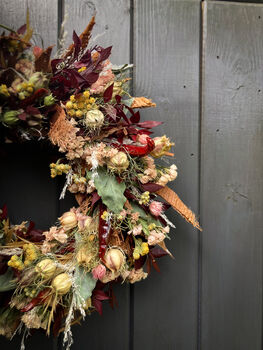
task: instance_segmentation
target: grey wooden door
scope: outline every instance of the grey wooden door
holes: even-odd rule
[[[164,121],[158,132],[175,140],[176,163],[179,169],[179,176],[173,185],[176,191],[200,217],[204,232],[199,233],[171,211],[170,218],[177,224],[168,248],[175,254],[175,261],[165,257],[160,263],[161,273],[154,273],[145,281],[133,286],[121,286],[115,291],[120,305],[113,311],[105,303],[103,317],[93,315],[81,326],[74,327],[75,342],[72,349],[125,350],[161,349],[192,350],[260,350],[262,346],[262,281],[263,167],[262,155],[263,147],[263,4],[237,3],[218,1],[178,0],[1,0],[0,23],[17,28],[25,22],[26,7],[29,6],[33,26],[42,34],[45,46],[56,43],[58,30],[66,16],[65,28],[70,34],[74,28],[78,33],[84,28],[94,11],[97,11],[97,22],[94,35],[106,33],[97,40],[103,45],[113,45],[112,61],[117,64],[129,62],[134,64],[133,85],[134,95],[151,97],[157,104],[157,109],[143,113],[144,117]],[[53,155],[39,146],[28,145],[24,146],[10,145],[1,153],[0,205],[6,202],[10,208],[11,218],[15,221],[31,217],[43,229],[53,224],[58,214],[70,207],[74,200],[70,196],[61,202],[57,201],[61,184],[49,178],[48,164]],[[48,339],[37,331],[26,343],[28,349],[63,349],[60,340]],[[0,339],[1,349],[19,349],[20,338],[10,342]],[[39,44],[39,36],[34,38]]]

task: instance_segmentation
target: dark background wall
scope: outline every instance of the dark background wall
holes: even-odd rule
[[[262,345],[262,229],[263,189],[262,185],[263,165],[262,104],[263,84],[263,4],[234,3],[221,1],[177,0],[74,0],[1,0],[0,23],[17,28],[25,22],[26,8],[28,4],[33,27],[42,35],[45,46],[57,43],[57,34],[63,20],[67,16],[65,28],[68,32],[67,44],[74,28],[79,34],[85,27],[94,11],[98,11],[94,36],[106,33],[95,41],[104,46],[113,45],[112,63],[134,63],[133,80],[134,95],[151,97],[157,104],[157,108],[143,112],[143,117],[164,121],[163,126],[159,127],[158,134],[164,133],[175,141],[176,163],[179,169],[179,176],[172,187],[199,216],[204,230],[200,234],[171,211],[169,217],[177,226],[168,245],[175,257],[175,261],[165,257],[160,263],[161,273],[153,272],[147,280],[134,286],[123,285],[116,288],[119,307],[114,311],[105,303],[103,317],[94,314],[80,327],[74,327],[75,342],[72,349],[125,350],[161,349],[192,350],[260,350]],[[9,145],[1,155],[0,170],[0,205],[7,202],[13,222],[31,218],[41,228],[46,228],[55,222],[57,216],[75,202],[69,197],[61,202],[58,198],[62,184],[50,178],[48,165],[55,151],[29,144],[25,146]],[[27,349],[61,349],[61,340],[47,339],[37,331],[27,342]],[[0,343],[2,349],[19,349],[19,338],[9,342],[1,338]],[[39,36],[34,39],[40,44]]]

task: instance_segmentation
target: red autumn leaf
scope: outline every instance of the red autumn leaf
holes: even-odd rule
[[[110,101],[112,97],[114,84],[111,84],[104,92],[103,96],[104,102],[105,103],[109,102]]]

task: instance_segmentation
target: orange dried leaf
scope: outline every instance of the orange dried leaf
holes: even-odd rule
[[[136,108],[143,108],[152,107],[156,107],[156,104],[152,102],[153,101],[144,97],[135,97],[132,103],[131,108],[135,109]]]
[[[190,223],[195,227],[201,231],[203,231],[202,230],[198,222],[194,213],[186,206],[175,192],[168,187],[166,185],[165,187],[157,191],[156,193],[170,204],[184,219]]]

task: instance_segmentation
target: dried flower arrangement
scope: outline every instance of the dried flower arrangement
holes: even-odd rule
[[[45,232],[35,229],[32,223],[23,222],[19,225],[10,224],[5,206],[0,211],[0,292],[5,293],[0,309],[0,334],[11,337],[18,331],[28,332],[33,328],[41,328],[56,335],[64,330],[64,341],[68,349],[72,343],[71,325],[95,310],[102,314],[102,301],[112,299],[111,286],[113,282],[135,283],[146,278],[152,266],[158,270],[156,259],[167,254],[171,255],[164,242],[173,226],[166,216],[164,211],[171,206],[196,228],[201,229],[192,212],[166,184],[177,177],[177,167],[173,165],[166,167],[156,164],[155,159],[165,156],[173,156],[169,149],[174,145],[166,136],[151,138],[151,129],[161,123],[154,121],[140,121],[139,108],[156,107],[152,101],[144,97],[131,97],[125,87],[128,79],[125,73],[130,66],[113,66],[109,60],[111,49],[98,46],[87,48],[95,21],[93,17],[85,31],[79,37],[73,32],[73,44],[58,58],[50,60],[52,48],[43,49],[31,46],[30,41],[33,32],[27,17],[27,23],[17,31],[1,35],[0,110],[1,133],[7,142],[19,140],[46,139],[58,148],[62,155],[56,162],[50,164],[51,177],[66,175],[66,181],[61,195],[62,199],[67,190],[75,194],[79,208],[72,208],[58,219],[58,223]]]

